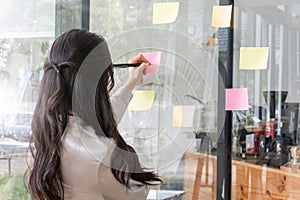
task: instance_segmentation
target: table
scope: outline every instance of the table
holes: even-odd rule
[[[147,195],[147,200],[182,200],[183,198],[184,191],[172,190],[150,190],[148,196]]]
[[[285,200],[296,200],[300,199],[300,174],[291,172],[293,170],[283,169],[277,169],[263,165],[257,165],[247,161],[249,160],[238,160],[232,159],[232,188],[231,199],[245,200],[252,199],[257,199],[272,200],[276,199]],[[186,152],[185,155],[184,183],[185,199],[190,199],[194,200],[203,199],[216,199],[215,192],[216,194],[216,167],[217,157],[213,155],[207,155],[196,152]]]

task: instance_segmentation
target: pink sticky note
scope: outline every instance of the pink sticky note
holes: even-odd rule
[[[145,53],[142,53],[143,56],[149,61],[151,65],[146,68],[145,73],[146,74],[151,73],[155,73],[159,71],[159,67],[161,58],[161,52],[149,52]]]
[[[236,88],[232,89],[225,89],[226,95],[226,103],[225,110],[248,110],[249,107],[248,102],[248,93],[247,88]]]

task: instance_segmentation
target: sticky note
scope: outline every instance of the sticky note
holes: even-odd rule
[[[148,52],[146,53],[142,53],[143,56],[149,61],[151,65],[149,66],[145,69],[145,74],[158,72],[159,71],[159,67],[161,58],[161,52]]]
[[[174,105],[173,108],[173,126],[176,127],[191,127],[193,126],[194,114],[195,110],[195,106],[193,105],[188,105],[182,106],[178,105]]]
[[[240,50],[240,55],[239,68],[242,69],[248,70],[263,69],[267,69],[268,59],[269,51],[269,47],[241,47]]]
[[[136,90],[133,94],[133,96],[128,106],[128,110],[133,110],[137,111],[146,110],[150,109],[153,104],[155,93],[155,91],[153,90]]]
[[[226,95],[226,101],[225,110],[248,110],[249,107],[248,102],[248,93],[247,88],[235,88],[231,89],[225,89]]]
[[[212,26],[214,27],[218,27],[222,28],[226,27],[230,27],[231,21],[232,5],[227,5],[225,6],[213,6],[212,21]]]
[[[179,9],[179,2],[168,2],[166,3],[153,3],[153,24],[162,24],[171,23],[175,21],[177,17]]]

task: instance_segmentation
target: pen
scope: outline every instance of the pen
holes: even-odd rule
[[[114,67],[121,68],[133,67],[137,67],[141,65],[143,63],[123,63],[119,64],[113,64]]]

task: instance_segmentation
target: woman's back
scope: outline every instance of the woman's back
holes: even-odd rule
[[[27,172],[27,189],[34,200],[94,200],[111,199],[115,200],[128,199],[146,199],[149,185],[155,184],[160,181],[159,177],[151,171],[146,171],[141,165],[134,148],[127,144],[118,131],[117,124],[125,110],[131,97],[131,92],[142,79],[143,73],[149,63],[142,55],[135,56],[130,62],[143,63],[130,71],[128,80],[120,90],[111,96],[111,92],[114,85],[114,79],[113,75],[114,69],[107,44],[102,36],[80,29],[73,29],[59,36],[54,42],[43,66],[44,74],[41,81],[39,94],[32,121],[32,132],[30,148],[34,160]]]
[[[60,151],[61,153],[61,169],[63,176],[64,195],[66,200],[86,200],[128,199],[132,200],[137,199],[146,199],[148,191],[148,187],[137,182],[131,181],[131,188],[126,190],[126,187],[118,182],[113,175],[109,166],[112,152],[116,146],[113,139],[97,136],[92,127],[84,123],[80,118],[71,116],[63,137]]]

